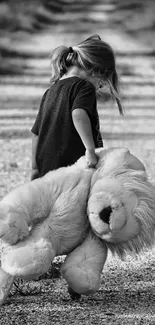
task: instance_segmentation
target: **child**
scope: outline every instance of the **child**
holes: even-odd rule
[[[52,75],[50,88],[46,90],[41,102],[40,108],[35,122],[31,130],[33,134],[32,145],[32,169],[31,180],[41,177],[51,170],[70,165],[76,162],[79,157],[85,155],[88,167],[94,167],[97,163],[97,157],[94,149],[103,146],[99,124],[99,119],[96,104],[96,94],[99,88],[103,87],[108,87],[111,97],[115,99],[118,105],[120,114],[124,114],[119,97],[118,88],[118,78],[115,65],[115,58],[112,48],[97,35],[94,35],[84,41],[73,47],[60,46],[53,50],[51,60]]]

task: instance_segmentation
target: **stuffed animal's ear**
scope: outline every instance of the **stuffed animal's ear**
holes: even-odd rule
[[[109,169],[113,168],[118,165],[120,166],[120,165],[124,164],[124,158],[126,154],[129,150],[126,148],[121,147],[119,148],[111,147],[106,149],[102,148],[99,148],[95,150],[95,151],[99,158],[98,162],[96,166],[96,169],[102,168],[105,169]]]
[[[145,168],[143,164],[137,157],[130,153],[130,151],[127,151],[125,154],[125,165],[127,169],[139,170],[144,171],[145,171]]]
[[[110,147],[112,148],[104,149],[102,148],[96,149],[96,154],[98,155],[99,159],[97,166],[96,164],[96,169],[101,169],[106,172],[116,170],[121,171],[121,169],[124,170],[131,169],[136,170],[140,170],[145,171],[145,168],[143,164],[137,157],[130,153],[130,152],[127,148],[121,147],[115,147],[117,148]]]

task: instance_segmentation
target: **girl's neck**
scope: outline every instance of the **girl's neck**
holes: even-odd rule
[[[87,72],[85,70],[81,69],[77,68],[79,67],[74,66],[70,68],[60,79],[60,80],[63,79],[75,76],[82,78],[86,78],[87,79],[88,77]]]
[[[68,78],[75,76],[81,78],[89,80],[94,86],[96,89],[96,91],[99,87],[100,79],[99,77],[96,77],[92,75],[92,76],[89,74],[83,69],[81,69],[75,66],[74,66],[70,68],[69,69],[60,79],[60,80]]]

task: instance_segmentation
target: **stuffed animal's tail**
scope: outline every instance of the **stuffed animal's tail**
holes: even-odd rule
[[[23,238],[28,236],[29,232],[29,219],[26,213],[18,208],[16,208],[5,203],[1,202],[0,205],[0,239],[5,242],[11,245],[16,244],[18,241],[23,239]]]

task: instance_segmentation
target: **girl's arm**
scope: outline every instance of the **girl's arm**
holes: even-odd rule
[[[36,160],[36,154],[38,143],[38,136],[34,134],[33,133],[32,142],[32,167],[31,180],[32,180],[39,177],[39,176]]]
[[[85,110],[83,109],[78,108],[73,110],[72,115],[73,123],[84,145],[86,149],[86,160],[89,167],[95,167],[95,166],[97,163],[97,157],[95,153],[95,146],[93,138],[91,125],[90,120]]]

